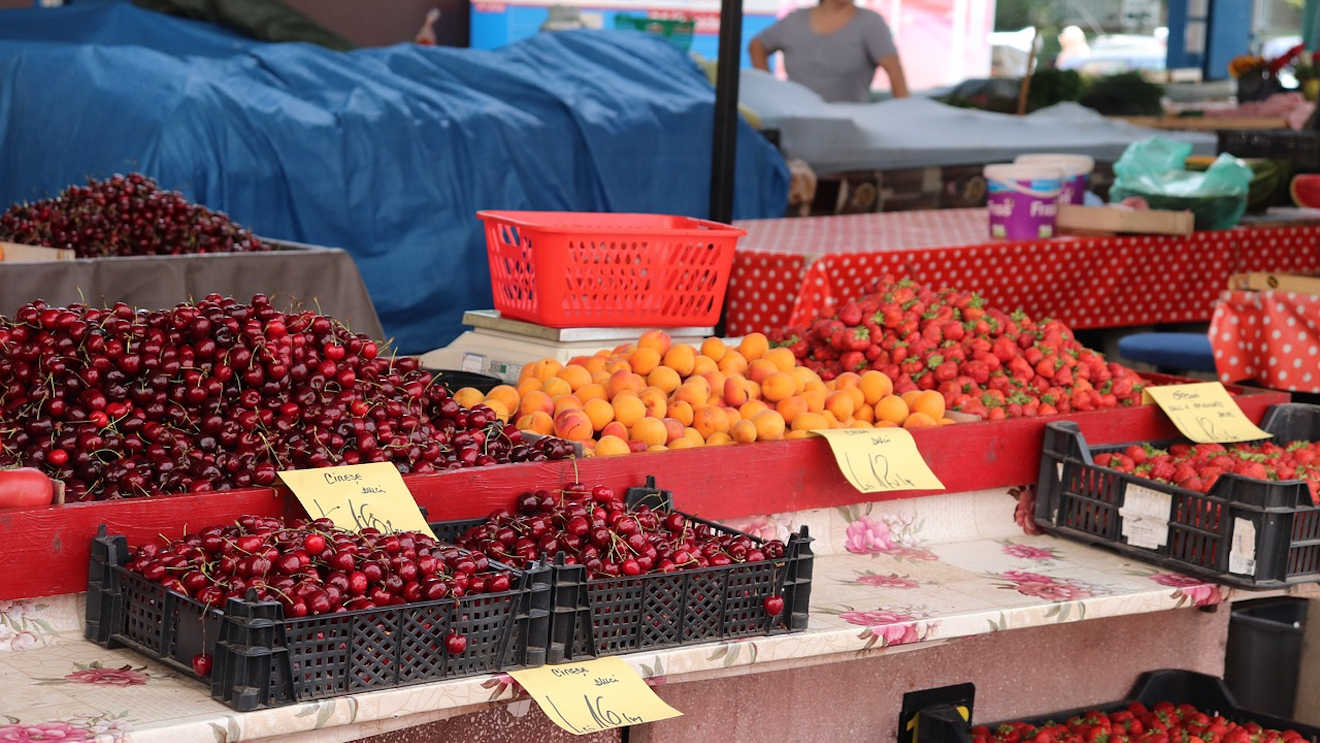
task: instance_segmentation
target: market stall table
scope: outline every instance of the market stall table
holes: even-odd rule
[[[798,739],[837,740],[852,725],[895,730],[903,691],[971,680],[979,684],[978,711],[995,718],[1119,697],[1137,674],[1152,667],[1175,666],[1219,674],[1223,663],[1203,651],[1224,642],[1228,613],[1208,614],[1187,610],[1217,606],[1235,593],[1229,589],[1124,559],[1112,553],[1046,536],[1024,534],[1014,517],[1029,489],[1014,488],[742,517],[728,522],[763,537],[781,536],[805,523],[818,538],[810,626],[805,632],[643,652],[624,658],[687,715],[633,731],[652,741],[701,740],[715,723],[737,725],[739,740],[780,727]],[[152,741],[215,740],[347,741],[400,729],[396,742],[431,739],[409,728],[441,722],[451,739],[497,740],[516,733],[552,740],[557,733],[505,675],[488,675],[345,696],[241,714],[211,700],[204,685],[125,650],[109,650],[80,639],[81,597],[65,596],[0,603],[0,678],[5,679],[0,740],[35,740],[43,725],[53,740]],[[1085,684],[1057,671],[1017,674],[1009,687],[997,682],[995,664],[1053,647],[1089,669]],[[848,687],[849,715],[835,715],[828,705],[782,702],[785,685],[803,689],[818,682]],[[789,721],[771,710],[780,706],[794,710]]]
[[[810,322],[816,315],[865,292],[875,280],[889,273],[937,286],[976,288],[991,304],[1022,309],[1033,317],[1054,317],[1078,329],[1207,321],[1213,302],[1231,274],[1245,271],[1320,272],[1320,226],[1250,227],[1178,237],[1066,237],[1034,242],[997,242],[988,240],[986,214],[981,208],[738,222],[747,232],[736,255],[727,297],[727,329],[731,336]]]
[[[1210,331],[1210,339],[1219,376],[1225,382],[1255,380],[1271,388],[1309,393],[1320,393],[1320,295],[1286,291],[1227,291],[1215,305]]]

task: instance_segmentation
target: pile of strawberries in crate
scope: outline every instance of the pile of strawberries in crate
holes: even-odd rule
[[[1307,484],[1313,503],[1320,505],[1320,442],[1297,441],[1282,445],[1270,442],[1226,446],[1218,443],[1172,445],[1166,450],[1148,444],[1131,446],[1121,452],[1100,454],[1095,457],[1095,464],[1207,494],[1220,477],[1227,474],[1235,474],[1258,480],[1275,482],[1302,480]]]
[[[789,327],[771,335],[774,343],[790,348],[800,363],[828,379],[843,373],[874,369],[889,375],[898,394],[911,390],[937,390],[945,396],[947,408],[992,419],[1044,415],[1138,405],[1144,384],[1136,373],[1079,344],[1068,327],[1055,320],[1033,320],[1020,311],[1010,313],[991,307],[976,293],[947,288],[936,290],[912,281],[883,278],[876,292],[842,305],[835,315],[818,319],[808,327]]]
[[[1124,710],[1109,713],[1094,711],[1058,722],[1041,725],[1019,722],[1000,725],[994,730],[981,726],[972,729],[972,743],[1197,743],[1289,743],[1306,739],[1295,730],[1268,730],[1255,723],[1239,724],[1212,712],[1203,712],[1188,704],[1177,705],[1167,702],[1159,703],[1150,708],[1135,700]]]

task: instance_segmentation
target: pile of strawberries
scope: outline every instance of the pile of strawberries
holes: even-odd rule
[[[1203,713],[1190,704],[1175,705],[1169,702],[1161,702],[1148,709],[1142,702],[1132,702],[1126,709],[1111,713],[1095,711],[1057,723],[1038,725],[1020,722],[1003,724],[993,731],[981,725],[972,730],[973,743],[1288,743],[1307,740],[1295,730],[1282,731],[1265,729],[1257,723],[1240,724],[1217,714]]]
[[[1297,441],[1282,446],[1272,442],[1226,446],[1219,444],[1177,444],[1164,451],[1148,444],[1130,446],[1120,453],[1097,454],[1095,464],[1207,494],[1220,476],[1231,473],[1258,480],[1271,481],[1304,480],[1308,486],[1313,504],[1320,505],[1320,442]]]
[[[947,288],[938,290],[886,276],[875,293],[843,305],[834,316],[818,319],[809,327],[791,327],[771,334],[775,344],[790,348],[800,362],[828,380],[844,372],[881,371],[893,380],[896,395],[911,390],[937,390],[945,396],[947,408],[993,420],[1009,417],[1040,416],[1140,404],[1143,382],[1135,372],[1115,363],[1107,363],[1102,355],[1079,344],[1068,327],[1055,320],[1034,321],[1019,310],[1010,314],[987,306],[985,300],[974,293]]]

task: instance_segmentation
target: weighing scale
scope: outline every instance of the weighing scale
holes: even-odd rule
[[[495,310],[475,310],[464,313],[463,324],[472,326],[448,346],[425,353],[420,358],[423,367],[434,369],[451,369],[492,376],[516,385],[521,368],[526,364],[549,357],[563,363],[577,356],[589,356],[600,350],[635,342],[647,328],[554,328],[503,317]],[[714,327],[664,328],[675,342],[699,346],[702,340],[714,334]]]

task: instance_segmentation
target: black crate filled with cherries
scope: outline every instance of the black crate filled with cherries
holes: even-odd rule
[[[274,517],[244,516],[231,525],[211,527],[175,540],[152,542],[130,549],[123,537],[98,536],[92,547],[86,637],[108,646],[127,646],[200,678],[209,678],[213,696],[242,711],[367,690],[542,664],[549,617],[548,568],[532,565],[521,571],[415,532],[383,534],[373,528],[350,533],[323,519],[288,523]]]
[[[776,539],[767,541],[674,510],[669,492],[656,490],[651,477],[646,488],[631,488],[625,495],[607,487],[574,483],[557,490],[541,490],[520,495],[513,509],[496,512],[489,519],[436,525],[438,535],[463,547],[518,566],[553,558],[553,612],[548,660],[554,662],[670,646],[805,629],[807,623],[812,559],[806,527],[785,542]]]

